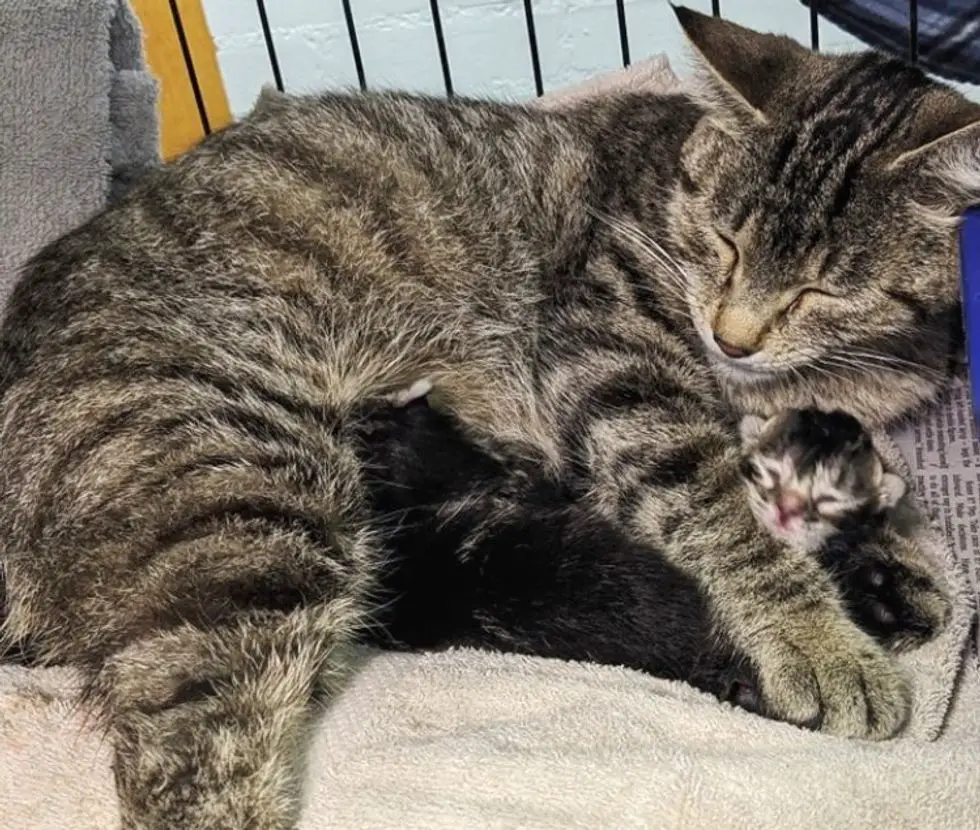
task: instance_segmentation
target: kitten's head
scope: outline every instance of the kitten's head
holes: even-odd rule
[[[960,347],[957,217],[980,197],[980,107],[900,61],[872,51],[840,56],[813,53],[786,37],[759,33],[680,8],[676,12],[702,64],[697,89],[707,111],[685,143],[677,185],[668,210],[673,242],[687,278],[689,307],[703,345],[733,403],[742,411],[772,413],[791,407],[846,408],[871,425],[888,422],[932,398],[947,378]]]
[[[746,483],[752,510],[763,525],[775,536],[802,550],[813,551],[847,522],[867,520],[896,505],[905,493],[905,482],[900,476],[887,471],[867,432],[853,416],[839,411],[830,413],[812,410],[789,410],[767,419],[750,415],[742,419],[741,428],[743,445],[742,476]]]

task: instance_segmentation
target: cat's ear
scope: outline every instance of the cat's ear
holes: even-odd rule
[[[907,489],[906,481],[899,475],[885,471],[879,485],[879,493],[878,500],[880,509],[889,509],[895,507],[905,494]]]
[[[748,445],[755,444],[761,436],[768,421],[764,418],[757,415],[747,415],[742,418],[739,427],[740,437],[742,441],[743,445]]]
[[[260,116],[268,114],[273,114],[285,108],[285,104],[291,100],[290,96],[271,85],[265,84],[261,88],[252,109],[251,114]]]
[[[934,217],[954,222],[965,208],[980,200],[980,106],[950,89],[937,88],[928,92],[915,111],[903,141],[904,149],[889,163],[889,169],[904,177],[915,171],[926,174],[917,200]]]
[[[681,6],[673,6],[677,19],[707,72],[702,81],[710,87],[709,92],[712,98],[735,109],[761,123],[768,121],[776,94],[782,89],[796,84],[805,67],[814,59],[812,53],[788,37],[757,32],[723,19],[703,14]]]
[[[937,88],[928,92],[922,99],[911,118],[903,142],[907,147],[892,163],[892,167],[896,168],[931,159],[958,149],[972,149],[980,159],[980,105],[949,89]]]

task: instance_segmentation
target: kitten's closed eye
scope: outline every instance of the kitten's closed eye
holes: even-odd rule
[[[825,493],[813,499],[813,503],[817,513],[822,517],[829,518],[839,517],[851,510],[859,508],[859,501],[849,495]]]
[[[813,505],[821,516],[836,516],[841,514],[847,508],[844,497],[835,493],[825,493],[816,497],[813,501]]]
[[[782,485],[785,471],[776,463],[763,458],[747,456],[741,460],[739,467],[739,473],[745,481],[754,485],[768,496],[774,495]]]
[[[739,472],[742,478],[747,481],[754,482],[758,479],[758,470],[752,459],[748,457],[744,457],[740,462],[739,467]]]

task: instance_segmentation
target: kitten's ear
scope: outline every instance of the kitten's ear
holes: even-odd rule
[[[805,67],[814,59],[813,54],[789,37],[757,32],[723,19],[703,14],[681,6],[673,6],[674,12],[684,32],[709,74],[704,80],[711,88],[712,97],[729,104],[760,122],[766,122],[776,93],[787,86],[796,84]]]
[[[756,443],[760,437],[767,423],[766,419],[760,416],[754,415],[747,415],[742,418],[739,427],[740,435],[743,445],[748,445]]]
[[[885,472],[882,477],[879,487],[879,505],[881,509],[889,509],[894,507],[901,499],[905,495],[907,487],[905,480],[899,475],[889,472]]]

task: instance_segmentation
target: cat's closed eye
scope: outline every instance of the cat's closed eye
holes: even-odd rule
[[[793,314],[799,311],[807,301],[821,300],[835,297],[837,295],[821,288],[807,287],[800,290],[786,308],[785,313],[789,315]]]
[[[731,237],[724,233],[716,230],[715,233],[717,246],[719,257],[725,273],[729,278],[739,262],[741,257],[740,251],[738,245]]]

